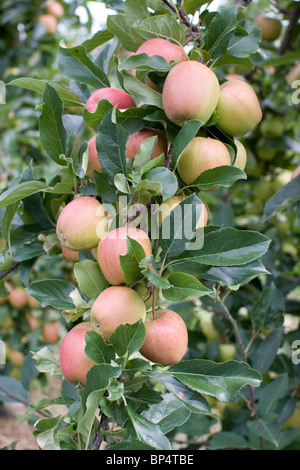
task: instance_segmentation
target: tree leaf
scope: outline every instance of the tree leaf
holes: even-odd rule
[[[74,286],[71,284],[61,279],[49,279],[37,281],[33,283],[25,289],[28,295],[32,297],[43,307],[51,306],[55,308],[62,309],[73,309],[74,305],[71,300],[70,295],[74,290]]]
[[[200,297],[208,294],[212,292],[211,290],[207,288],[197,279],[194,276],[179,272],[177,273],[173,273],[168,276],[168,280],[172,286],[167,289],[162,291],[162,294],[167,300],[177,302],[184,300],[189,297]]]
[[[252,324],[256,331],[260,330],[263,328],[276,328],[280,327],[283,323],[284,319],[285,305],[284,297],[280,290],[276,288],[275,284],[273,282],[270,286],[264,289],[260,297],[254,304],[250,312],[250,316]]]
[[[83,294],[87,295],[90,299],[96,299],[101,292],[108,287],[108,283],[105,278],[101,271],[98,263],[91,260],[86,259],[74,265],[74,272],[79,288]]]
[[[298,176],[275,192],[271,198],[267,201],[265,205],[262,219],[262,223],[266,222],[270,218],[277,212],[289,208],[293,204],[297,203],[300,199],[300,189],[299,191],[300,183],[300,174]]]
[[[123,356],[130,357],[130,355],[139,350],[143,344],[145,340],[146,332],[143,322],[140,321],[136,323],[131,325],[128,324],[117,327],[110,337],[110,342],[114,347],[116,351],[119,356]]]
[[[152,423],[142,416],[141,416],[136,413],[128,406],[126,408],[135,434],[138,439],[143,442],[158,450],[171,450],[171,446],[169,440],[165,436],[158,425]]]

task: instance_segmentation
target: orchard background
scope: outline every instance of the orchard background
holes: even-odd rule
[[[194,450],[203,449],[300,450],[300,320],[299,254],[300,180],[299,172],[300,6],[298,1],[218,1],[189,0],[178,2],[155,0],[39,2],[5,0],[0,7],[0,129],[0,217],[1,221],[0,260],[0,441],[3,449],[29,448],[51,450]],[[124,238],[126,249],[117,260],[121,267],[122,281],[109,277],[100,261],[96,243],[81,245],[89,212],[71,211],[71,230],[75,225],[75,254],[71,257],[62,252],[65,239],[57,233],[58,217],[69,203],[87,197],[126,216],[126,223],[141,223],[138,213],[123,212],[138,203],[147,206],[169,202],[166,212],[160,212],[158,238],[153,237],[154,227],[150,225],[151,252],[131,237]],[[221,122],[222,108],[217,106],[219,87],[229,82],[245,84],[255,92],[262,114],[245,109],[231,97],[225,106],[234,106]],[[208,221],[192,218],[192,231],[203,235],[203,248],[187,251],[187,238],[176,239],[176,233],[187,225],[187,217],[181,215],[167,238],[163,237],[163,226],[175,220],[175,207],[207,210]],[[179,71],[169,100],[164,81],[178,64],[199,63],[218,78],[213,90],[192,73],[182,81]],[[145,347],[149,322],[166,308],[181,318],[179,332],[166,322],[163,338],[155,338],[155,360]],[[77,343],[71,344],[71,363],[77,351],[82,353],[72,381],[60,354],[62,341],[76,325],[92,324]],[[167,109],[184,95],[187,108],[193,106],[205,85],[208,99],[204,106],[206,114],[188,115],[179,123]],[[197,175],[198,148],[187,152],[198,138],[223,148],[221,161],[216,164],[217,147],[210,154],[212,164]],[[108,94],[90,110],[87,103],[94,91],[113,88],[126,92],[134,103],[120,110]],[[161,39],[183,51],[184,57],[164,58],[164,47],[146,55],[137,49],[152,39]],[[126,316],[104,336],[104,323],[95,303],[100,294],[116,293],[106,304],[103,295],[98,305],[114,317]],[[146,128],[154,129],[130,158],[126,151],[130,136]],[[95,166],[88,166],[91,153],[88,143],[96,135]],[[25,443],[15,438],[16,429],[33,437]],[[7,419],[12,408],[21,412],[14,422]],[[246,161],[238,163],[239,148],[246,148]],[[150,158],[161,136],[163,143],[154,159]],[[120,224],[119,218],[106,212],[108,222]],[[230,130],[245,125],[241,133]],[[124,291],[134,300],[123,300]],[[170,356],[166,358],[165,346],[170,347]],[[78,378],[86,366],[86,377]]]

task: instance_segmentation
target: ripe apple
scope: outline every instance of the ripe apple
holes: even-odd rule
[[[107,227],[107,221],[104,208],[98,200],[90,196],[83,196],[74,199],[63,208],[58,218],[57,223],[56,233],[60,241],[63,246],[72,250],[79,251],[89,250],[97,246],[100,238],[106,233]]]
[[[50,1],[48,4],[47,9],[47,13],[57,18],[61,18],[64,14],[64,9],[60,2],[54,1]]]
[[[94,364],[94,362],[86,355],[85,350],[86,345],[85,338],[85,333],[92,330],[91,322],[82,322],[73,327],[65,336],[62,341],[60,348],[60,355],[59,359],[62,372],[66,380],[72,384],[76,385],[85,383],[87,373]]]
[[[110,231],[101,239],[98,246],[97,255],[98,261],[102,272],[109,283],[113,285],[119,285],[125,282],[124,275],[120,262],[120,255],[127,254],[127,236],[135,240],[143,247],[146,256],[150,256],[152,253],[152,248],[150,239],[144,231],[140,229],[126,226],[127,227],[120,227]]]
[[[297,177],[300,173],[300,164],[293,172],[291,176],[291,179],[293,179]]]
[[[234,139],[235,144],[237,148],[237,152],[236,159],[234,165],[234,167],[236,167],[244,171],[247,161],[247,154],[246,150],[244,146],[241,142],[236,139]]]
[[[164,366],[171,365],[180,362],[187,350],[188,344],[188,332],[184,321],[176,312],[169,310],[157,310],[155,313],[155,318],[152,317],[152,312],[148,315],[145,322],[146,334],[146,338],[144,343],[140,350],[141,354],[152,362],[160,364]]]
[[[227,343],[223,343],[218,345],[218,349],[220,360],[223,362],[231,360],[235,358],[236,352],[236,346],[233,344]]]
[[[29,307],[34,308],[40,308],[40,304],[32,297],[31,296],[27,296],[27,302],[29,306]]]
[[[86,107],[88,111],[92,113],[96,111],[98,103],[100,100],[104,99],[110,102],[113,106],[117,106],[118,109],[121,110],[133,107],[136,107],[136,104],[131,96],[123,90],[118,88],[110,87],[105,87],[95,91],[88,99],[86,103]]]
[[[226,146],[222,142],[215,139],[203,137],[194,137],[182,153],[177,165],[178,173],[185,184],[191,184],[203,172],[209,169],[224,165],[231,165],[231,159],[230,154]]]
[[[102,167],[100,162],[98,156],[96,145],[96,135],[94,135],[88,142],[88,164],[86,173],[89,178],[93,180],[93,171],[95,171],[100,172]]]
[[[24,361],[25,357],[23,353],[17,349],[9,349],[8,354],[8,361],[12,364],[16,366],[21,367]]]
[[[184,192],[179,195],[170,197],[163,201],[159,208],[158,215],[158,220],[159,226],[160,226],[163,220],[169,215],[171,211],[175,209],[181,201],[182,202],[185,198]],[[208,221],[208,213],[207,208],[204,202],[202,200],[202,205],[203,203],[201,214],[195,228],[196,229],[202,228],[206,226]]]
[[[237,74],[231,73],[233,74],[229,74],[225,76],[226,80],[241,80],[245,82],[247,82],[246,78],[242,75],[241,74]]]
[[[71,250],[67,248],[60,242],[60,245],[62,253],[64,257],[67,261],[78,262],[79,260],[79,255],[78,251]]]
[[[43,324],[42,329],[42,335],[45,342],[45,343],[49,344],[53,344],[58,342],[60,338],[59,331],[59,323],[57,322],[48,322]]]
[[[281,31],[282,26],[280,21],[278,19],[269,17],[263,14],[262,14],[257,17],[256,21],[256,25],[260,27],[262,32],[262,39],[268,41],[272,41],[276,40],[279,36]]]
[[[220,87],[217,77],[211,69],[197,61],[190,60],[177,63],[168,74],[165,81],[162,94],[163,106],[165,112],[168,118],[173,122],[181,126],[189,119],[198,119],[206,123],[213,113],[217,105],[220,94]]]
[[[216,110],[218,117],[217,126],[226,133],[232,136],[239,137],[244,135],[251,131],[262,120],[262,112],[259,101],[255,92],[249,84],[240,80],[230,80],[223,83],[220,88],[220,95]]]
[[[158,137],[157,143],[151,156],[151,160],[159,156],[163,153],[167,156],[168,147],[168,143],[166,138],[164,134],[160,129],[145,128],[141,130],[130,135],[128,140],[126,144],[126,157],[132,159],[133,159],[139,150],[141,144],[145,139],[156,136]]]
[[[27,304],[28,300],[28,296],[24,288],[22,287],[13,287],[9,293],[8,298],[10,305],[16,308],[20,309],[24,308]]]
[[[45,29],[47,35],[54,35],[57,29],[57,18],[50,14],[46,14],[48,13],[39,16],[39,18],[40,24],[41,22]]]
[[[27,321],[29,326],[30,331],[32,331],[36,330],[39,326],[39,321],[36,317],[32,315],[28,315],[27,317]]]
[[[109,341],[110,335],[114,332],[116,328],[122,324],[133,324],[140,320],[145,321],[146,307],[138,292],[128,287],[122,286],[111,286],[106,289],[98,296],[93,305],[91,311],[91,322],[93,329],[101,335],[105,341]]]
[[[293,85],[293,82],[300,79],[300,63],[298,63],[290,69],[289,73],[287,74],[286,79],[287,83],[291,86]]]
[[[165,39],[159,38],[153,38],[144,42],[137,50],[134,54],[140,54],[145,53],[149,56],[158,55],[163,57],[168,63],[172,60],[176,61],[183,61],[187,60],[187,56],[185,52],[181,46],[172,43]],[[159,92],[163,89],[151,81],[148,76],[146,81],[147,85],[152,88]],[[131,73],[135,73],[134,68]]]

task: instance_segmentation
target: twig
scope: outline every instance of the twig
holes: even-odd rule
[[[237,0],[233,3],[236,5],[238,5],[246,7],[250,4],[252,0]]]
[[[12,266],[6,270],[4,271],[0,274],[0,280],[1,280],[5,277],[11,272],[15,269],[20,265],[20,262],[18,262],[12,261]]]
[[[0,391],[7,397],[19,403],[26,405],[27,407],[32,406],[30,403],[17,397],[12,394],[7,392],[7,390],[6,390],[1,387],[0,386]],[[44,417],[49,418],[49,415],[41,410],[36,410],[34,411]]]
[[[172,146],[173,148],[172,144],[171,144],[168,150],[167,157],[166,156],[165,166],[167,169],[171,169],[172,163]]]
[[[96,434],[96,436],[94,440],[90,446],[89,450],[99,450],[102,442],[103,440],[104,435],[101,431],[100,429],[99,429]],[[107,416],[103,414],[102,413],[101,419],[101,423],[100,421],[101,428],[105,431],[108,429],[108,425]]]
[[[300,15],[300,7],[295,7],[290,11],[289,18],[289,23],[284,37],[278,52],[279,55],[282,55],[288,47],[291,48],[290,44],[290,40],[295,26],[296,26],[298,19]]]
[[[178,10],[176,9],[172,3],[168,0],[162,0],[168,7],[169,8],[177,15],[180,22],[186,25],[191,31],[195,33],[200,34],[199,28],[191,23],[183,14],[182,11],[182,7]]]

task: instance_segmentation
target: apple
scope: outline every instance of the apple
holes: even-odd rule
[[[79,260],[79,255],[78,251],[75,251],[65,247],[62,243],[61,241],[60,244],[60,245],[62,253],[64,257],[67,261],[78,262]]]
[[[134,54],[140,54],[145,53],[149,56],[158,55],[163,57],[168,63],[172,60],[177,62],[178,61],[187,61],[187,56],[183,48],[180,46],[170,42],[168,40],[160,38],[153,38],[144,42],[137,50]],[[161,92],[162,88],[155,84],[147,77],[146,83],[150,87],[154,89],[159,92]],[[132,73],[135,74],[135,70],[133,68]]]
[[[291,176],[291,179],[293,179],[297,177],[300,173],[300,164],[293,172]]]
[[[158,363],[164,366],[171,365],[180,362],[187,350],[188,344],[188,332],[184,321],[176,312],[169,310],[157,310],[153,319],[152,312],[148,315],[145,322],[146,336],[144,343],[139,352],[146,358],[155,363]]]
[[[32,331],[36,330],[39,326],[39,321],[36,317],[32,315],[28,315],[27,317],[27,321],[29,326],[30,331]]]
[[[127,254],[127,236],[135,240],[143,247],[146,256],[150,256],[152,253],[152,249],[151,242],[147,234],[142,230],[137,228],[124,226],[114,229],[109,232],[100,240],[97,252],[97,256],[100,268],[103,274],[109,283],[113,285],[119,285],[125,282],[124,275],[120,262],[120,255]]]
[[[217,77],[211,69],[197,61],[189,60],[178,63],[174,66],[168,74],[165,81],[162,94],[163,106],[165,112],[168,118],[173,122],[181,126],[188,120],[193,119],[198,119],[205,123],[209,120],[217,105],[220,94],[220,87]]]
[[[281,173],[276,176],[273,182],[274,193],[276,191],[287,184],[291,181],[292,173],[291,171],[287,170],[283,170]]]
[[[256,152],[257,152],[257,157],[258,155],[259,159],[266,161],[272,161],[274,158],[277,152],[277,150],[276,148],[266,147],[259,147]]]
[[[224,165],[231,165],[231,159],[230,154],[226,146],[220,141],[215,139],[203,137],[194,137],[182,153],[177,165],[178,173],[185,184],[191,184],[203,172],[209,169]]]
[[[98,200],[90,196],[83,196],[74,199],[63,208],[57,220],[56,233],[60,241],[63,246],[72,250],[79,251],[89,250],[97,246],[100,238],[106,233],[107,227],[107,221],[104,208]]]
[[[53,344],[58,342],[60,338],[59,331],[59,323],[57,322],[48,322],[43,324],[42,329],[42,335],[45,342],[45,343],[49,344]]]
[[[244,146],[241,142],[236,139],[234,139],[234,142],[237,148],[237,153],[234,165],[234,167],[236,167],[244,171],[247,161],[247,154],[246,150]]]
[[[201,310],[199,313],[199,317],[201,329],[205,337],[207,338],[208,342],[212,342],[213,341],[219,337],[219,333],[216,329],[213,323],[213,313],[205,310]]]
[[[57,18],[61,18],[64,14],[64,9],[60,2],[54,1],[50,1],[48,4],[47,9],[47,13]]]
[[[255,24],[260,27],[262,32],[262,39],[268,41],[272,41],[276,40],[279,36],[281,31],[282,26],[280,21],[278,19],[269,17],[263,14],[262,14],[257,17]]]
[[[17,349],[9,349],[8,354],[8,361],[12,364],[16,366],[21,367],[24,361],[25,357],[23,353]]]
[[[264,202],[270,198],[273,194],[274,193],[274,189],[272,181],[262,179],[255,184],[254,189],[254,196],[260,201]]]
[[[105,87],[95,91],[88,99],[86,103],[86,107],[89,112],[93,113],[96,111],[99,101],[104,99],[110,102],[112,105],[117,107],[117,109],[121,110],[133,107],[136,107],[136,103],[133,99],[128,93],[121,89],[112,87]]]
[[[29,306],[29,307],[34,308],[40,308],[40,304],[32,297],[31,296],[27,296],[27,302]]]
[[[179,203],[183,201],[185,198],[184,192],[180,194],[182,195],[173,196],[164,200],[162,204],[160,205],[158,213],[158,220],[159,226],[160,226],[162,222],[170,213],[172,211],[177,207]],[[202,205],[203,203],[201,214],[195,228],[196,229],[202,228],[206,226],[208,221],[208,213],[207,208],[204,202],[202,200]]]
[[[141,130],[130,135],[128,140],[126,144],[126,157],[132,159],[133,159],[139,150],[142,142],[146,139],[152,137],[157,136],[158,140],[153,152],[151,156],[151,160],[159,156],[163,153],[163,154],[167,155],[168,147],[168,143],[166,138],[164,134],[160,129],[145,128]]]
[[[24,308],[27,304],[28,300],[28,296],[24,288],[22,287],[13,287],[9,293],[8,298],[10,305],[16,308],[20,309]]]
[[[300,63],[299,63],[294,66],[293,66],[287,75],[286,78],[287,83],[291,86],[293,85],[294,81],[299,80],[300,80]]]
[[[246,78],[242,75],[241,74],[237,74],[231,73],[233,74],[229,74],[225,76],[226,80],[241,80],[245,82],[247,82]]]
[[[261,122],[260,126],[260,130],[263,136],[267,137],[268,138],[277,138],[281,136],[284,133],[285,129],[285,124],[282,118],[277,117],[273,117],[271,118],[265,119]]]
[[[47,35],[54,35],[57,29],[57,18],[50,14],[44,14],[39,16],[39,20],[42,24],[44,27]]]
[[[236,348],[235,344],[225,343],[223,343],[218,345],[218,349],[220,360],[223,362],[227,361],[232,360],[235,358],[236,352]]]
[[[122,286],[111,286],[101,292],[92,306],[91,313],[91,322],[93,329],[101,335],[105,341],[109,341],[110,335],[114,332],[116,328],[122,324],[132,324],[137,322],[140,320],[145,321],[146,307],[138,292],[128,287]]]
[[[89,178],[93,180],[93,171],[95,171],[100,172],[102,167],[100,162],[98,156],[96,145],[96,135],[94,135],[88,142],[88,164],[86,173]]]
[[[218,120],[216,124],[223,131],[232,136],[239,137],[246,134],[255,128],[262,118],[262,112],[259,101],[255,92],[249,84],[239,80],[229,80],[221,85],[220,90],[220,95],[216,109]]]
[[[63,338],[60,348],[60,354],[59,359],[62,372],[66,380],[72,384],[76,385],[85,383],[87,373],[94,364],[94,362],[86,355],[85,350],[86,345],[85,336],[86,332],[92,331],[92,326],[90,322],[82,322],[73,327]]]

